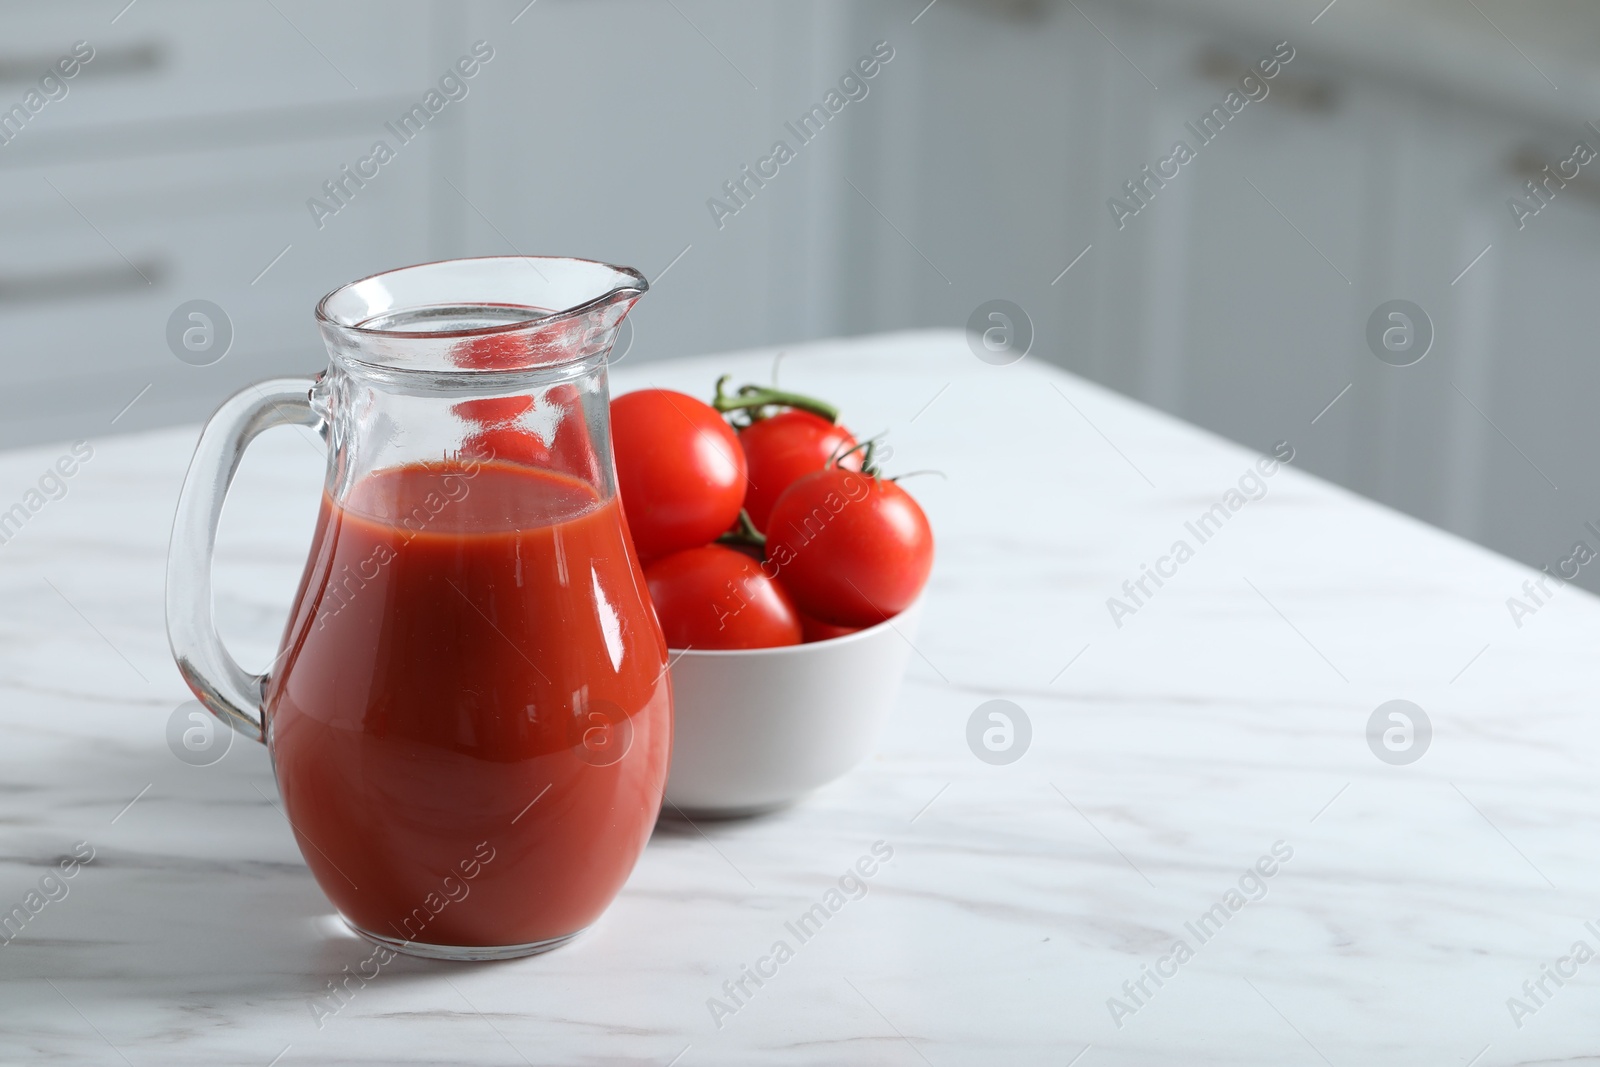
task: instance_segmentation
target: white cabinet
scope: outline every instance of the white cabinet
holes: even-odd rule
[[[0,107],[11,107],[81,41],[80,54],[91,56],[65,84],[65,94],[42,107],[24,129],[19,144],[47,132],[95,133],[110,124],[139,124],[150,134],[154,123],[191,121],[214,115],[229,115],[247,137],[252,114],[306,108],[305,121],[316,123],[314,108],[387,100],[422,88],[429,64],[428,4],[420,0],[331,4],[294,0],[275,0],[270,4],[220,4],[203,0],[140,0],[118,16],[115,5],[41,5],[9,0],[0,7]]]
[[[1284,439],[1294,444],[1298,462],[1346,479],[1355,471],[1349,436],[1322,422],[1349,423],[1356,403],[1311,426],[1311,421],[1373,358],[1362,349],[1361,325],[1372,296],[1367,271],[1382,219],[1375,217],[1379,192],[1371,132],[1384,104],[1362,87],[1345,83],[1301,51],[1271,79],[1251,81],[1266,97],[1252,102],[1238,88],[1253,62],[1273,54],[1272,42],[1220,42],[1189,32],[1150,30],[1163,88],[1150,105],[1146,137],[1138,152],[1119,161],[1124,181],[1141,178],[1140,169],[1170,156],[1180,140],[1195,153],[1162,188],[1145,187],[1148,204],[1118,230],[1108,220],[1106,240],[1142,243],[1145,276],[1139,292],[1138,394],[1202,425],[1266,451]]]
[[[150,389],[117,428],[200,417],[225,394],[253,379],[280,373],[316,370],[326,363],[310,312],[319,295],[335,285],[396,262],[426,258],[425,235],[391,224],[392,218],[414,216],[426,201],[426,168],[395,169],[370,185],[319,232],[303,203],[365,140],[349,137],[328,138],[204,153],[165,153],[0,172],[0,324],[9,388],[0,399],[5,437],[22,440],[108,432],[113,417],[147,385]],[[218,304],[231,322],[232,344],[220,362],[200,367],[180,361],[168,346],[167,321],[178,305],[197,298]]]
[[[656,288],[632,316],[631,361],[926,324],[961,327],[984,301],[1010,299],[1033,320],[1033,352],[1258,449],[1292,441],[1299,466],[1526,560],[1546,563],[1600,513],[1589,405],[1600,384],[1589,353],[1600,230],[1600,183],[1587,177],[1518,232],[1505,205],[1518,153],[1560,159],[1583,130],[1514,55],[1510,74],[1476,80],[1430,54],[1409,65],[1393,59],[1429,34],[1416,17],[1391,22],[1411,37],[1364,41],[1351,20],[1378,7],[1346,0],[1319,27],[1256,0],[900,1],[893,4],[518,0],[239,4],[142,0],[126,10],[0,2],[0,120],[79,39],[96,57],[0,147],[0,357],[13,388],[0,392],[0,444],[98,433],[137,394],[117,430],[197,418],[244,381],[323,364],[310,310],[327,288],[386,267],[438,257],[518,252],[599,257],[641,268]],[[320,228],[306,206],[480,39],[496,50],[469,88]],[[1364,338],[1372,310],[1394,298],[1417,302],[1433,321],[1434,349],[1410,368],[1379,363]],[[214,366],[185,365],[167,349],[166,319],[190,298],[216,302],[234,322],[233,350]],[[1296,57],[1207,144],[1191,130],[1287,32]],[[880,42],[894,51],[867,88],[803,145],[789,128]],[[1182,139],[1197,153],[1121,227],[1106,205]],[[797,154],[720,224],[707,205],[783,139]],[[1565,101],[1587,99],[1583,70],[1562,61]],[[1468,55],[1494,57],[1505,42],[1480,33]]]
[[[1077,5],[942,3],[912,27],[910,4],[855,15],[860,31],[900,35],[908,61],[857,138],[851,172],[875,204],[847,201],[848,329],[867,330],[914,324],[962,325],[978,302],[1000,296],[1021,305],[1036,327],[1035,357],[1053,360],[1257,449],[1292,441],[1298,466],[1536,565],[1562,556],[1600,511],[1593,404],[1600,385],[1593,349],[1595,302],[1588,290],[1600,273],[1600,183],[1587,175],[1519,232],[1504,202],[1524,179],[1510,165],[1525,150],[1553,163],[1586,131],[1536,92],[1494,95],[1505,76],[1484,77],[1473,95],[1456,95],[1462,83],[1432,78],[1440,64],[1384,66],[1387,42],[1375,42],[1362,61],[1345,28],[1324,37],[1295,18],[1295,53],[1263,101],[1249,103],[1204,146],[1190,129],[1281,36],[1233,3],[1152,6],[1082,0]],[[1366,321],[1381,304],[1398,298],[1419,304],[1433,323],[1434,345],[1422,362],[1401,368],[1381,362],[1367,346]],[[1183,138],[1197,155],[1119,227],[1106,204]],[[1588,568],[1581,580],[1600,590],[1600,569]],[[1093,247],[1065,277],[1057,273],[1089,245]]]
[[[1247,108],[1207,150],[1177,212],[1150,216],[1170,230],[1151,259],[1148,322],[1168,325],[1143,347],[1148,374],[1143,395],[1190,419],[1260,449],[1285,438],[1297,447],[1297,465],[1537,566],[1558,559],[1582,536],[1600,546],[1582,523],[1600,518],[1600,474],[1588,458],[1600,444],[1600,432],[1587,414],[1600,390],[1600,369],[1590,357],[1596,315],[1589,289],[1600,272],[1600,185],[1585,175],[1519,232],[1505,202],[1525,177],[1512,168],[1519,155],[1561,160],[1585,131],[1455,101],[1396,81],[1360,75],[1298,56],[1282,77],[1307,79],[1329,103],[1322,109],[1264,104],[1254,117]],[[1432,320],[1433,348],[1421,362],[1400,368],[1381,362],[1368,347],[1365,324],[1378,305],[1397,298],[1416,303]],[[1185,270],[1164,270],[1163,254],[1184,256]],[[1351,388],[1312,426],[1310,421],[1348,384]],[[1589,572],[1584,582],[1600,590],[1600,576]]]
[[[540,3],[508,25],[520,4],[473,6],[471,35],[491,37],[506,58],[488,73],[494,99],[465,113],[473,164],[452,175],[461,226],[454,250],[462,254],[558,254],[603,259],[640,269],[655,286],[631,315],[634,360],[700,353],[838,333],[836,294],[842,290],[836,223],[840,204],[853,195],[845,181],[853,128],[862,127],[906,64],[899,54],[869,81],[866,99],[849,104],[807,143],[788,130],[870,51],[875,38],[847,32],[838,6],[747,3],[736,8],[700,0],[611,0],[605,4]],[[795,155],[759,185],[742,175],[783,140]],[[730,180],[744,183],[743,206],[724,190]],[[720,217],[707,206],[713,199],[738,210]]]
[[[265,5],[217,5],[188,0],[141,0],[115,21],[99,5],[59,9],[10,2],[0,9],[0,120],[79,39],[95,50],[60,95],[11,125],[0,156],[0,353],[9,388],[0,393],[0,445],[200,419],[227,393],[261,376],[315,370],[326,363],[310,312],[319,296],[338,283],[399,263],[430,258],[434,154],[451,143],[445,130],[427,130],[375,176],[320,225],[306,204],[382,138],[396,139],[384,126],[426,91],[446,65],[429,38],[432,9],[427,3],[319,5],[287,0]],[[168,347],[167,321],[179,305],[197,298],[218,304],[232,324],[232,346],[219,363],[197,367],[179,360]]]
[[[1556,563],[1579,539],[1600,550],[1600,541],[1584,524],[1600,524],[1600,425],[1593,416],[1600,393],[1600,364],[1594,357],[1600,321],[1594,283],[1600,275],[1600,204],[1587,181],[1569,187],[1519,231],[1504,203],[1521,178],[1508,165],[1514,157],[1509,150],[1499,156],[1498,197],[1479,226],[1493,233],[1494,247],[1468,277],[1474,284],[1463,299],[1477,302],[1472,325],[1483,334],[1477,401],[1488,418],[1476,420],[1473,450],[1486,471],[1484,490],[1474,495],[1465,532],[1498,549],[1539,565]],[[1529,130],[1505,147],[1532,150],[1554,162],[1583,131]],[[1600,590],[1594,567],[1587,567],[1579,581]],[[1587,139],[1598,148],[1600,141],[1591,132]]]

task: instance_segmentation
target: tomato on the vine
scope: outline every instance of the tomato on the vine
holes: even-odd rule
[[[727,649],[763,648],[799,644],[802,638],[801,621],[788,594],[748,554],[715,544],[673,553],[650,562],[643,571],[669,649]]]
[[[933,551],[932,531],[921,508],[898,484],[873,474],[869,456],[864,473],[832,467],[803,477],[786,490],[772,509],[766,545],[768,562],[803,613],[837,626],[860,627],[876,624],[905,610],[918,596],[931,570]]]
[[[738,518],[745,491],[747,466],[734,431],[712,407],[688,395],[663,389],[649,389],[621,395],[611,405],[613,446],[619,493],[640,558],[647,561],[677,551],[705,545],[730,528]]]
[[[755,526],[766,530],[774,504],[787,488],[802,477],[824,469],[831,459],[836,459],[857,445],[856,439],[847,429],[808,411],[790,409],[768,417],[758,419],[739,431],[739,440],[747,458],[748,480],[744,506]],[[840,461],[839,466],[852,470],[860,470],[860,453],[852,453]]]
[[[756,385],[745,385],[732,395],[723,392],[728,376],[719,379],[712,404],[720,413],[749,412],[749,422],[738,427],[738,439],[747,459],[748,473],[744,507],[756,529],[765,531],[773,505],[788,487],[803,476],[823,469],[833,462],[850,470],[860,470],[862,462],[853,433],[837,423],[838,412],[832,405],[809,396]]]

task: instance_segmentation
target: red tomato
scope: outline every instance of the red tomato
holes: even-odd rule
[[[734,432],[712,407],[694,398],[674,391],[651,389],[621,395],[611,405],[613,446],[619,491],[640,558],[648,560],[711,542],[735,523],[744,497],[747,472],[745,459]]]
[[[756,528],[765,531],[773,505],[785,490],[799,478],[825,468],[831,460],[857,445],[855,437],[843,427],[808,411],[789,409],[767,418],[759,419],[739,431],[738,437],[748,462],[748,482],[744,506]],[[859,471],[863,461],[859,451],[840,460],[840,466]]]
[[[861,627],[840,626],[822,621],[802,613],[800,617],[804,642],[811,643],[846,636],[859,631]]]
[[[644,573],[669,649],[729,649],[773,647],[798,644],[802,639],[801,621],[788,594],[747,555],[721,545],[708,545],[663,556],[645,567]]]
[[[783,493],[772,510],[766,546],[769,563],[802,612],[838,626],[861,627],[878,623],[906,609],[921,591],[932,567],[933,539],[927,519],[915,501],[893,481],[857,472],[831,468],[803,477]]]

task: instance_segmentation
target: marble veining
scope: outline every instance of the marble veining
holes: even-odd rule
[[[908,483],[934,521],[940,551],[906,687],[880,750],[853,773],[790,810],[747,822],[662,823],[622,896],[591,932],[549,956],[488,966],[395,960],[332,1016],[312,1010],[328,983],[371,951],[333,922],[279,812],[265,750],[239,737],[215,765],[187,766],[166,745],[167,718],[188,697],[168,657],[162,613],[164,545],[196,427],[94,439],[95,458],[0,551],[0,716],[0,912],[22,902],[50,865],[85,841],[96,855],[0,952],[0,1063],[345,1064],[1170,1064],[1600,1064],[1600,967],[1586,967],[1517,1020],[1506,1004],[1600,919],[1594,649],[1600,646],[1600,604],[1571,588],[1514,626],[1505,605],[1531,571],[1285,467],[1134,614],[1115,619],[1106,604],[1256,460],[1247,451],[1033,360],[998,368],[974,359],[960,332],[916,332],[790,348],[781,364],[784,385],[836,399],[858,433],[888,432],[896,467],[944,472]],[[274,431],[248,457],[226,514],[216,570],[218,617],[237,656],[256,668],[270,661],[315,516],[321,458],[291,431]],[[877,841],[894,852],[865,886],[731,1015],[707,1008]],[[651,383],[705,395],[719,372],[766,381],[771,351],[615,368],[615,391]],[[1395,697],[1415,701],[1432,720],[1432,746],[1412,765],[1387,765],[1367,747],[1368,716]],[[1014,700],[1032,722],[1031,747],[1011,765],[985,764],[967,746],[968,717],[991,698]],[[1186,928],[1279,841],[1294,851],[1261,893],[1201,942]],[[15,499],[67,445],[0,453],[0,499]],[[1162,985],[1136,983],[1182,939],[1193,952]]]

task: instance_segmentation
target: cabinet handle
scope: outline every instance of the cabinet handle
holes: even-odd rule
[[[1530,180],[1539,185],[1546,177],[1545,169],[1547,161],[1533,148],[1522,148],[1508,160],[1508,170],[1519,182]],[[1563,185],[1552,191],[1561,196],[1569,194],[1591,205],[1600,205],[1600,181],[1583,172],[1572,178],[1564,178],[1552,168],[1552,172]]]
[[[161,285],[167,273],[166,265],[159,261],[139,261],[133,266],[121,263],[73,268],[54,272],[35,272],[27,274],[0,275],[0,305],[18,305],[35,304],[58,300],[71,300],[148,290]]]
[[[134,45],[96,49],[93,59],[81,67],[78,77],[96,77],[145,73],[158,70],[166,65],[167,55],[165,49],[156,42]],[[44,73],[51,72],[61,53],[0,56],[0,84],[35,83]]]
[[[1205,48],[1197,55],[1196,70],[1199,75],[1209,80],[1235,87],[1244,76],[1252,74],[1267,84],[1270,90],[1266,100],[1274,100],[1300,111],[1321,113],[1332,110],[1336,104],[1338,93],[1334,83],[1290,76],[1282,73],[1267,82],[1253,66],[1242,61],[1232,54],[1219,48]]]

